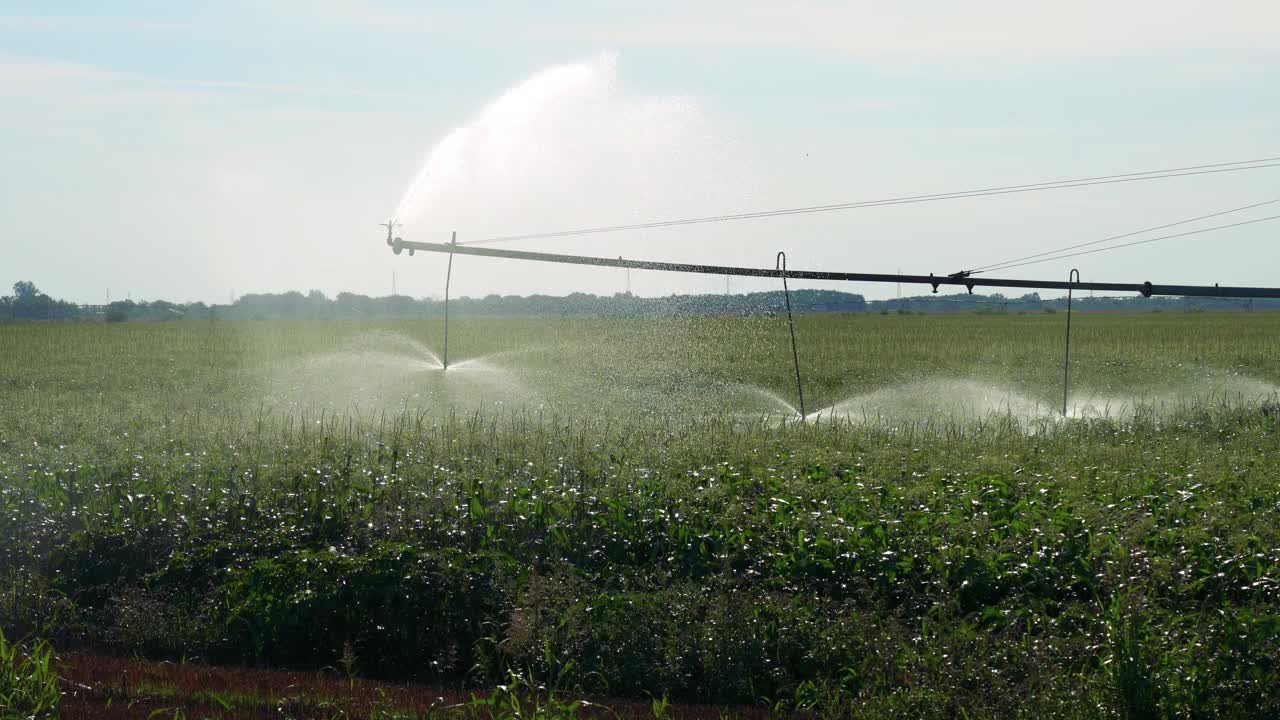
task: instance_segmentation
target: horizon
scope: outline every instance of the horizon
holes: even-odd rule
[[[590,293],[505,295],[494,293],[482,296],[454,296],[450,298],[467,317],[574,317],[583,315],[583,307],[574,307],[573,302],[603,301],[601,315],[617,314],[625,308],[608,308],[611,304],[632,301],[641,306],[632,312],[658,312],[665,300],[686,304],[668,309],[695,314],[752,314],[762,309],[738,303],[785,294],[782,288],[733,293],[675,293],[645,296],[620,291],[608,295]],[[1025,314],[1032,308],[1053,313],[1065,306],[1066,296],[1045,295],[1035,290],[1021,293],[947,291],[871,299],[862,294],[832,288],[792,288],[796,314],[861,313],[909,310],[920,314],[993,313]],[[341,291],[331,297],[318,289],[305,291],[293,290],[276,293],[244,293],[225,302],[171,301],[164,298],[117,298],[106,304],[70,303],[79,310],[173,307],[188,310],[216,311],[241,309],[253,305],[258,312],[269,311],[272,317],[256,317],[252,319],[331,319],[336,316],[297,318],[298,307],[261,307],[283,300],[326,304],[329,312],[340,309],[346,295],[352,300],[379,303],[403,301],[428,307],[446,303],[442,296],[414,296],[401,294],[369,295]],[[1077,311],[1157,313],[1170,308],[1201,312],[1263,311],[1280,309],[1280,300],[1264,298],[1201,297],[1158,294],[1154,297],[1105,295],[1101,297],[1091,291],[1074,297]],[[490,303],[507,304],[533,300],[563,303],[559,310],[475,307]],[[831,296],[829,302],[862,304],[862,310],[844,306],[829,309],[826,301],[817,305],[803,305],[805,295]],[[401,312],[389,307],[374,311],[376,318],[407,319]],[[84,315],[51,317],[24,317],[17,320],[85,320]],[[699,305],[698,300],[720,298],[732,304],[723,307]],[[46,294],[34,283],[36,290],[54,304],[70,302]],[[159,318],[120,316],[116,321],[130,320],[153,321]],[[0,308],[15,296],[0,295]]]

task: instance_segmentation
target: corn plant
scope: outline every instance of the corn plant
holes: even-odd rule
[[[41,720],[57,718],[60,696],[52,649],[46,642],[37,641],[28,649],[17,643],[10,643],[0,632],[0,717]]]

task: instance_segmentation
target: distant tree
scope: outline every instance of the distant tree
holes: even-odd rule
[[[12,313],[13,317],[20,319],[47,319],[53,316],[52,300],[38,290],[34,283],[29,281],[19,281],[13,285],[14,291]]]
[[[332,316],[332,303],[321,290],[313,289],[307,293],[306,298],[307,314],[311,319],[323,318]]]
[[[13,287],[15,299],[20,302],[28,302],[33,300],[40,294],[35,284],[29,281],[20,281],[15,283]]]
[[[116,301],[109,304],[106,309],[104,319],[108,322],[116,323],[128,321],[137,308],[137,304],[130,300]]]
[[[372,316],[372,297],[345,292],[340,292],[337,297],[334,304],[335,309],[340,317],[349,318],[364,318]]]

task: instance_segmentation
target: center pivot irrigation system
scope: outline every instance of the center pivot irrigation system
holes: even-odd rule
[[[443,367],[448,368],[448,321],[449,291],[454,254],[562,264],[727,276],[780,278],[783,285],[801,418],[807,416],[788,283],[788,279],[929,285],[936,294],[941,286],[965,287],[970,294],[978,287],[1065,290],[1067,294],[1066,333],[1063,388],[1063,416],[1069,413],[1070,342],[1072,301],[1075,290],[1138,294],[1146,298],[1158,296],[1252,299],[1280,299],[1280,288],[1209,285],[1171,285],[1150,283],[1081,282],[1079,271],[1073,268],[1066,281],[1009,278],[975,277],[984,268],[939,275],[838,272],[787,269],[785,252],[778,252],[774,268],[679,263],[476,247],[481,244],[757,218],[897,204],[1065,188],[1272,167],[1279,158],[1266,158],[1259,160],[1060,181],[862,202],[597,228],[494,238],[458,244],[456,231],[450,243],[412,242],[394,235],[395,220],[383,224],[387,229],[386,243],[397,256],[407,249],[411,257],[417,251],[448,254],[449,260],[445,286]],[[998,269],[1069,257],[1280,218],[1273,216],[1064,255],[1057,251],[1040,253],[989,267]],[[1280,202],[1276,199],[1072,246],[1061,250],[1074,249]],[[1043,260],[1023,261],[1048,255],[1057,255]]]

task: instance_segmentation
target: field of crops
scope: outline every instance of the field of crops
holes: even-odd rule
[[[450,369],[442,372],[439,323],[201,322],[114,324],[0,324],[0,625],[9,638],[48,638],[57,649],[352,676],[467,693],[521,680],[568,697],[622,697],[867,717],[1280,717],[1280,314],[1076,316],[1068,421],[1061,413],[1063,315],[927,316],[805,316],[796,322],[808,419],[800,421],[785,320],[776,317],[608,320],[469,320],[450,327]],[[161,682],[144,690],[80,688],[93,698],[152,693],[139,707],[182,706]],[[390,709],[385,717],[429,716],[443,709]]]

